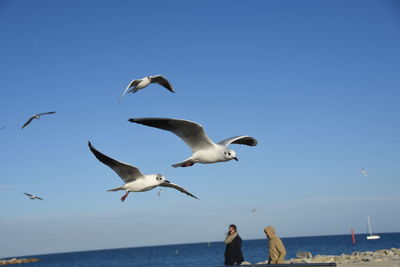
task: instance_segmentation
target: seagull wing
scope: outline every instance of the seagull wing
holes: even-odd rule
[[[175,189],[192,197],[198,199],[198,198],[183,188],[178,185],[171,183],[167,181],[162,182],[159,186],[166,187],[174,188]]]
[[[122,180],[126,183],[131,182],[137,179],[141,179],[145,177],[144,174],[141,173],[139,169],[133,166],[113,159],[103,154],[97,150],[92,146],[90,142],[88,144],[90,149],[97,159],[103,163],[104,164],[108,166],[117,173]]]
[[[57,112],[53,111],[51,112],[46,112],[37,114],[38,116],[51,114],[55,114]]]
[[[251,146],[256,146],[258,142],[257,141],[255,138],[248,136],[234,136],[236,137],[228,138],[218,143],[221,145],[228,146],[231,144],[239,144]]]
[[[36,196],[35,197],[35,198],[41,200],[45,200],[43,198]]]
[[[131,82],[126,88],[122,95],[120,97],[119,102],[120,102],[123,96],[128,92],[131,87],[136,87],[138,85],[141,80],[138,80],[136,79],[132,81]]]
[[[36,116],[32,116],[32,118],[31,116],[27,122],[25,122],[25,123],[21,128],[21,129],[25,128],[28,124],[30,124],[35,117]]]
[[[175,92],[172,86],[168,80],[164,77],[160,75],[155,75],[157,76],[151,76],[151,83],[157,83],[164,87],[170,91],[174,93],[176,93]]]
[[[181,138],[187,145],[191,147],[192,151],[195,152],[202,149],[208,148],[215,145],[211,139],[207,135],[201,125],[191,121],[177,119],[163,118],[132,118],[127,121],[136,123],[169,131],[175,134]]]
[[[28,193],[23,192],[25,193],[24,194],[30,197],[32,197],[34,196]]]

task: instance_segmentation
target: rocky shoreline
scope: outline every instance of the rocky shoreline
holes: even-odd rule
[[[291,259],[284,261],[288,264],[297,263],[335,263],[342,266],[353,265],[365,264],[369,263],[373,264],[384,263],[389,263],[384,266],[395,266],[400,267],[400,248],[394,248],[388,249],[378,250],[374,252],[370,251],[362,252],[353,252],[352,254],[332,255],[318,255],[314,256],[309,252],[301,252],[297,253],[296,258]],[[251,265],[251,263],[247,262],[243,262],[242,265]],[[268,262],[260,262],[255,264],[262,264],[264,265]]]
[[[336,256],[332,255],[317,255],[313,257],[310,252],[303,252],[298,253],[297,258],[289,260],[289,263],[329,263],[334,262],[337,264],[344,264],[361,263],[372,262],[395,261],[400,261],[400,249],[396,248],[379,250],[374,252],[370,251],[362,252],[354,252],[351,254],[344,254]]]
[[[11,258],[13,259],[5,260],[0,259],[0,266],[3,265],[19,264],[26,263],[36,262],[41,261],[37,258],[21,258],[19,259],[15,258]]]
[[[295,258],[290,259],[285,261],[287,264],[298,263],[335,263],[342,266],[358,266],[361,264],[367,264],[383,266],[391,266],[400,267],[400,248],[394,248],[388,249],[378,250],[374,252],[370,251],[362,252],[353,252],[352,254],[332,255],[318,255],[314,256],[309,252],[298,252]],[[0,259],[0,265],[20,264],[24,263],[37,262],[41,260],[37,258],[12,258],[14,259],[4,260]],[[240,265],[253,265],[250,263],[245,261]],[[265,265],[268,262],[260,262],[255,264]],[[386,263],[386,265],[382,265],[381,263]]]

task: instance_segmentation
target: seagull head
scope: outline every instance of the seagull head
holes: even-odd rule
[[[234,150],[228,149],[224,152],[224,155],[226,160],[230,160],[234,159],[234,160],[238,161],[238,158],[236,156],[236,152]]]
[[[166,180],[164,176],[160,174],[157,174],[156,177],[156,181],[160,184],[164,182],[170,183],[170,182]]]

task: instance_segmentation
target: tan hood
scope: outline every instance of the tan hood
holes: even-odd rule
[[[268,226],[264,228],[264,232],[270,237],[272,237],[276,235],[276,233],[274,227],[270,225],[271,226]]]

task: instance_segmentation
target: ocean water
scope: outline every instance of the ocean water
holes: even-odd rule
[[[204,243],[157,246],[116,249],[40,255],[28,256],[31,257],[38,257],[42,261],[35,263],[29,263],[28,267],[55,267],[74,266],[78,267],[91,266],[161,266],[169,267],[176,266],[223,266],[225,246],[223,242],[211,242],[210,244]],[[325,255],[339,255],[343,253],[350,254],[355,251],[373,251],[381,249],[400,248],[400,233],[382,233],[380,240],[367,240],[365,235],[360,234],[356,235],[356,244],[352,245],[351,235],[341,235],[286,238],[281,238],[284,244],[288,253],[286,259],[294,258],[299,251],[306,251],[311,252],[314,256],[318,254]],[[262,239],[258,240],[243,240],[242,249],[245,260],[254,263],[264,261],[267,257],[267,239]]]

